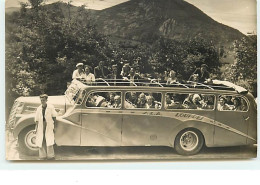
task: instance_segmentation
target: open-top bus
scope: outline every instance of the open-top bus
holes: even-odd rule
[[[58,146],[166,146],[173,147],[180,155],[193,155],[198,153],[205,144],[208,147],[216,147],[246,145],[256,144],[257,140],[257,112],[256,103],[253,96],[245,89],[228,82],[224,81],[213,80],[210,84],[188,82],[184,84],[178,83],[168,85],[164,83],[157,82],[156,80],[147,82],[130,82],[122,80],[108,80],[98,79],[96,83],[88,84],[74,79],[63,96],[50,96],[48,102],[54,105],[59,115],[57,118],[57,128],[55,134],[55,141]],[[15,101],[9,117],[8,126],[12,131],[15,138],[18,138],[19,148],[28,154],[33,154],[37,153],[37,149],[35,145],[35,126],[34,119],[36,108],[40,105],[40,101],[39,97],[20,97]]]

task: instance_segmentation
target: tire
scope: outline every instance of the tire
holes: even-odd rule
[[[18,137],[19,149],[19,151],[25,154],[30,155],[37,155],[38,153],[38,149],[35,142],[36,142],[36,134],[34,133],[35,129],[35,126],[33,125],[25,128],[21,131]]]
[[[174,147],[177,153],[181,155],[194,155],[200,152],[204,144],[204,138],[202,134],[199,130],[192,128],[188,128],[179,132],[176,137],[174,143]]]

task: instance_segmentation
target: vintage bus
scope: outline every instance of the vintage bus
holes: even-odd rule
[[[88,84],[74,79],[63,96],[49,97],[48,102],[54,105],[59,115],[57,118],[57,128],[55,134],[55,141],[58,146],[165,146],[174,147],[178,154],[185,155],[193,155],[198,153],[204,145],[207,147],[216,147],[246,145],[252,145],[257,143],[257,110],[256,103],[253,96],[245,89],[225,81],[214,80],[208,84],[189,82],[184,84],[180,83],[176,83],[169,85],[155,81],[157,80],[146,82],[135,82],[108,80],[99,79],[94,84]],[[38,152],[35,146],[35,128],[34,117],[36,108],[40,105],[40,101],[39,97],[20,97],[15,102],[11,111],[7,126],[12,130],[14,137],[19,139],[18,140],[20,150],[29,154],[34,154]]]

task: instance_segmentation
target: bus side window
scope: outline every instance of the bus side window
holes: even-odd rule
[[[245,99],[241,97],[235,97],[237,96],[233,97],[232,97],[231,101],[233,102],[233,105],[229,106],[231,107],[231,110],[236,111],[247,111],[248,108],[247,103]]]
[[[166,109],[194,109],[201,110],[205,109],[212,110],[214,109],[215,100],[215,96],[213,95],[195,94],[185,94],[171,93],[167,93],[165,97],[165,105]]]
[[[183,97],[179,96],[181,97],[178,97],[177,94],[171,93],[167,93],[165,96],[165,105],[166,109],[181,109],[183,108],[184,110],[184,106],[182,104],[183,100],[184,101]]]
[[[246,111],[248,110],[248,106],[246,100],[244,98],[237,96],[219,96],[218,109],[218,110],[222,111],[226,110],[233,111]]]
[[[91,93],[88,97],[86,101],[86,107],[93,107],[110,108],[114,108],[116,109],[121,108],[121,92],[94,92],[96,93]]]
[[[139,109],[160,109],[161,107],[161,93],[156,93],[138,92],[128,92],[126,93],[125,108],[130,109],[136,108]]]

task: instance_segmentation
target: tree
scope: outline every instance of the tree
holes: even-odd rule
[[[88,12],[83,5],[80,9],[79,7],[73,15],[68,16],[67,12],[64,12],[64,7],[70,12],[71,4],[57,3],[50,6],[42,6],[42,0],[29,0],[30,9],[26,9],[26,5],[22,4],[20,12],[7,17],[6,41],[6,69],[8,79],[12,79],[10,86],[12,92],[13,90],[17,96],[22,95],[37,95],[44,92],[51,94],[62,94],[66,88],[66,82],[71,80],[71,75],[76,63],[83,61],[92,66],[96,66],[99,60],[107,60],[107,55],[110,51],[106,37],[98,33]]]
[[[244,38],[238,41],[235,41],[233,45],[234,46],[235,58],[235,63],[227,67],[226,71],[223,76],[225,76],[225,79],[233,82],[246,88],[253,93],[253,94],[256,98],[257,92],[256,93],[257,87],[256,89],[257,81],[257,38],[256,36],[252,36],[249,38]]]
[[[168,39],[161,38],[154,46],[153,58],[152,62],[160,73],[168,69],[172,69],[176,71],[182,78],[187,80],[196,68],[203,64],[207,64],[211,73],[218,76],[220,72],[220,67],[221,65],[219,59],[219,55],[215,46],[211,43],[209,43],[199,36],[187,42],[180,42]]]

